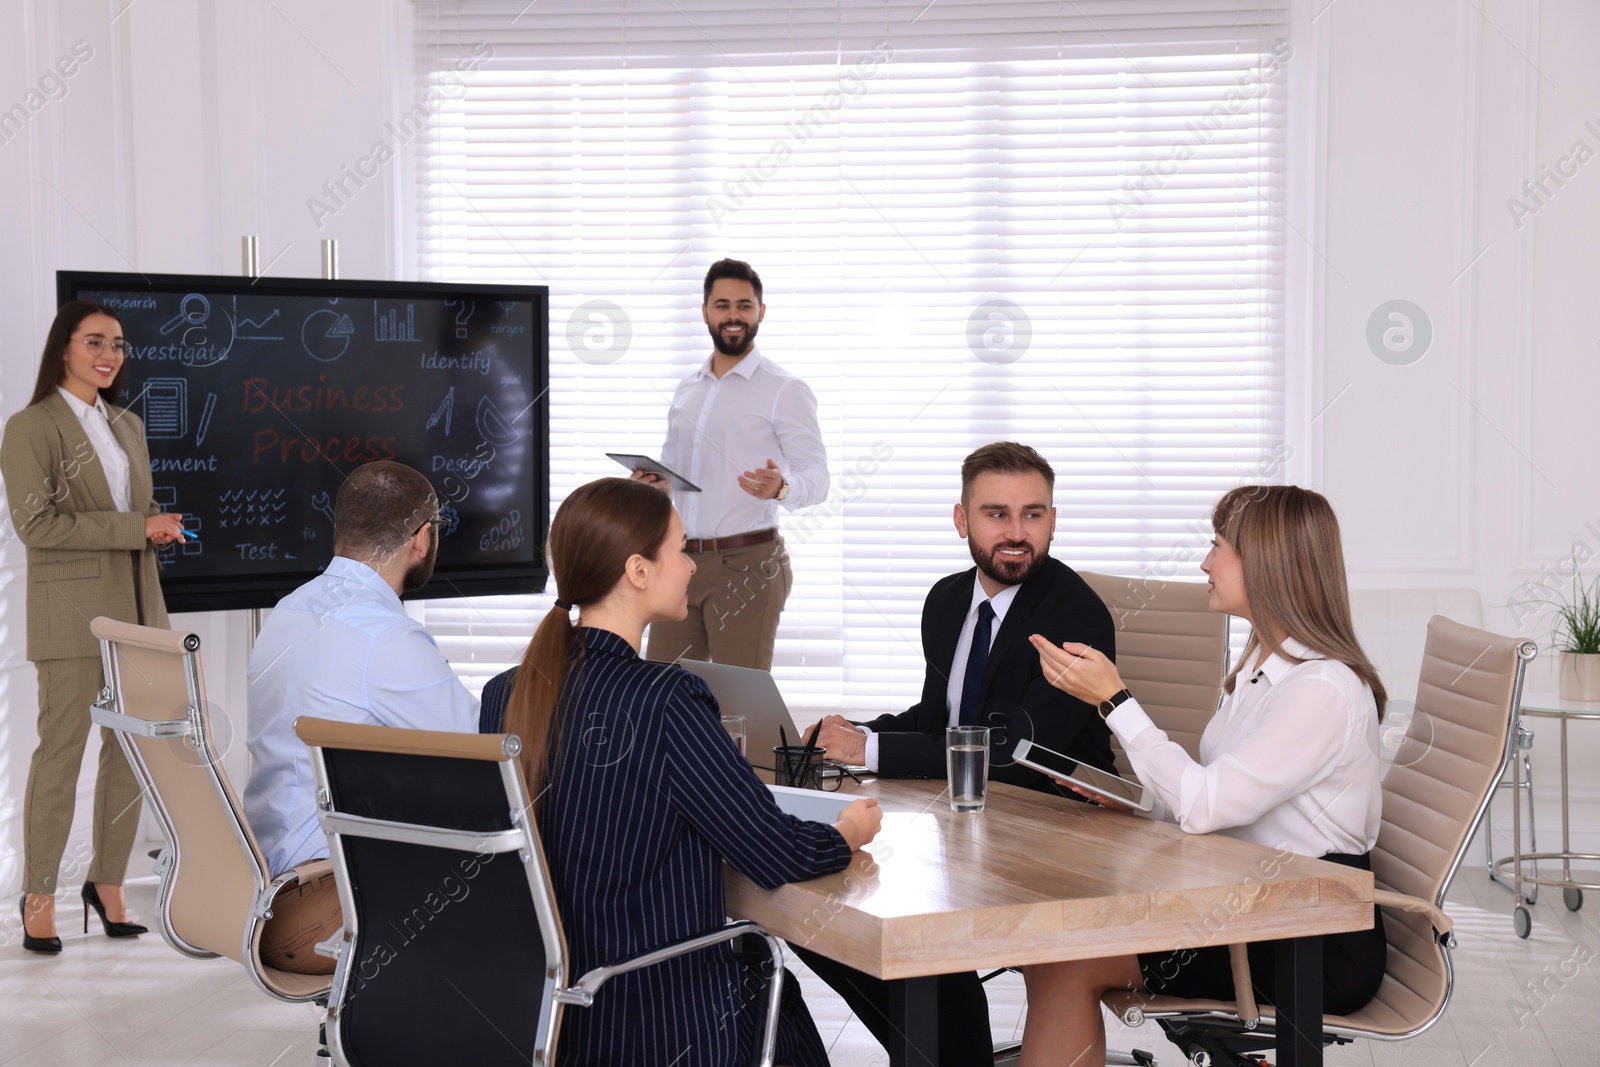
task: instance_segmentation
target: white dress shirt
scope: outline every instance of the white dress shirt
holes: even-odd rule
[[[316,820],[315,785],[308,749],[292,731],[294,719],[303,715],[350,722],[433,730],[477,732],[478,704],[454,673],[429,632],[406,614],[395,592],[375,570],[351,558],[335,556],[323,574],[300,587],[275,606],[257,638],[249,663],[249,748],[253,764],[243,802],[249,821],[274,877],[304,861],[329,855],[326,840]]]
[[[82,426],[99,459],[117,510],[121,512],[132,512],[130,469],[130,460],[111,428],[108,413],[102,398],[97,394],[93,404],[88,404],[64,388],[58,386],[58,390],[65,399]]]
[[[1184,830],[1195,833],[1216,832],[1303,855],[1319,856],[1332,852],[1363,855],[1375,845],[1382,811],[1377,710],[1372,692],[1347,665],[1324,659],[1293,638],[1283,641],[1284,650],[1307,661],[1295,664],[1279,655],[1261,655],[1237,675],[1234,692],[1225,698],[1201,737],[1199,764],[1152,723],[1136,699],[1126,700],[1107,717],[1141,782],[1153,789]]]
[[[966,669],[974,638],[979,607],[985,600],[989,601],[995,617],[992,623],[989,644],[991,650],[1007,612],[1021,585],[1008,586],[990,598],[983,588],[979,575],[975,573],[973,583],[973,595],[965,617],[947,679],[947,726],[958,725]],[[863,763],[874,773],[878,770],[879,736],[868,729]]]
[[[673,495],[689,538],[696,539],[726,537],[777,526],[778,501],[750,496],[737,482],[743,471],[764,468],[769,457],[778,464],[791,490],[782,505],[790,511],[823,501],[830,487],[826,453],[819,428],[815,395],[805,383],[752,349],[719,379],[712,373],[712,358],[681,382],[672,400],[662,462],[700,487],[702,492],[678,492]]]

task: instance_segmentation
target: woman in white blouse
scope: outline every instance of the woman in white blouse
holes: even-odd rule
[[[1214,545],[1204,562],[1212,610],[1248,619],[1253,630],[1242,657],[1224,683],[1225,696],[1201,738],[1199,763],[1152,723],[1104,654],[1070,642],[1058,648],[1034,636],[1046,672],[1056,686],[1100,709],[1142,782],[1153,790],[1185,831],[1218,832],[1278,849],[1367,869],[1381,820],[1378,725],[1387,694],[1353,633],[1338,524],[1325,497],[1296,486],[1245,486],[1229,491],[1213,508]],[[1022,1056],[1024,1066],[1105,1063],[1105,1034],[1099,999],[1107,989],[1126,989],[1186,997],[1233,999],[1233,986],[1227,948],[1221,946],[1026,967],[1029,1004]],[[1375,929],[1324,937],[1325,1005],[1330,1014],[1351,1012],[1370,1000],[1382,979],[1387,952],[1382,927],[1375,908]],[[1269,943],[1250,946],[1252,982],[1259,1000],[1273,1002],[1275,968]]]
[[[99,647],[88,626],[96,615],[153,626],[167,626],[155,550],[182,537],[181,516],[165,513],[155,504],[144,430],[138,417],[113,404],[125,380],[125,338],[114,310],[90,301],[74,301],[60,307],[45,342],[35,389],[29,405],[6,420],[0,458],[13,528],[26,548],[27,580],[26,655],[36,665],[39,687],[38,745],[31,761],[23,807],[24,852],[23,947],[31,952],[59,953],[54,907],[61,865],[73,817],[76,785],[90,724],[89,708],[103,684]],[[94,802],[93,854],[86,866],[77,854],[68,863],[68,878],[83,876],[84,927],[93,907],[108,937],[134,937],[146,928],[127,921],[122,884],[141,809],[138,785],[112,733],[103,729]]]

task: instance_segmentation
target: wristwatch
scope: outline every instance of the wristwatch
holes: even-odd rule
[[[1097,706],[1100,716],[1103,720],[1122,703],[1131,698],[1132,694],[1128,689],[1123,688],[1107,699],[1099,702]]]
[[[777,501],[784,501],[789,494],[790,490],[789,483],[785,480],[781,480],[779,489],[774,498]]]

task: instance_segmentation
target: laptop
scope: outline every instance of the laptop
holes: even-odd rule
[[[804,744],[805,738],[793,720],[770,672],[751,668],[685,659],[679,659],[677,665],[698,675],[706,682],[724,715],[742,714],[746,719],[746,751],[752,766],[772,770],[775,764],[773,749],[780,744],[779,726],[786,731],[790,744]]]

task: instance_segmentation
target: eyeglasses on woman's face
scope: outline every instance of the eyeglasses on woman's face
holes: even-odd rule
[[[79,344],[98,357],[108,350],[119,358],[125,358],[127,349],[126,341],[121,339],[109,340],[100,336],[93,336],[86,338],[74,338]]]

